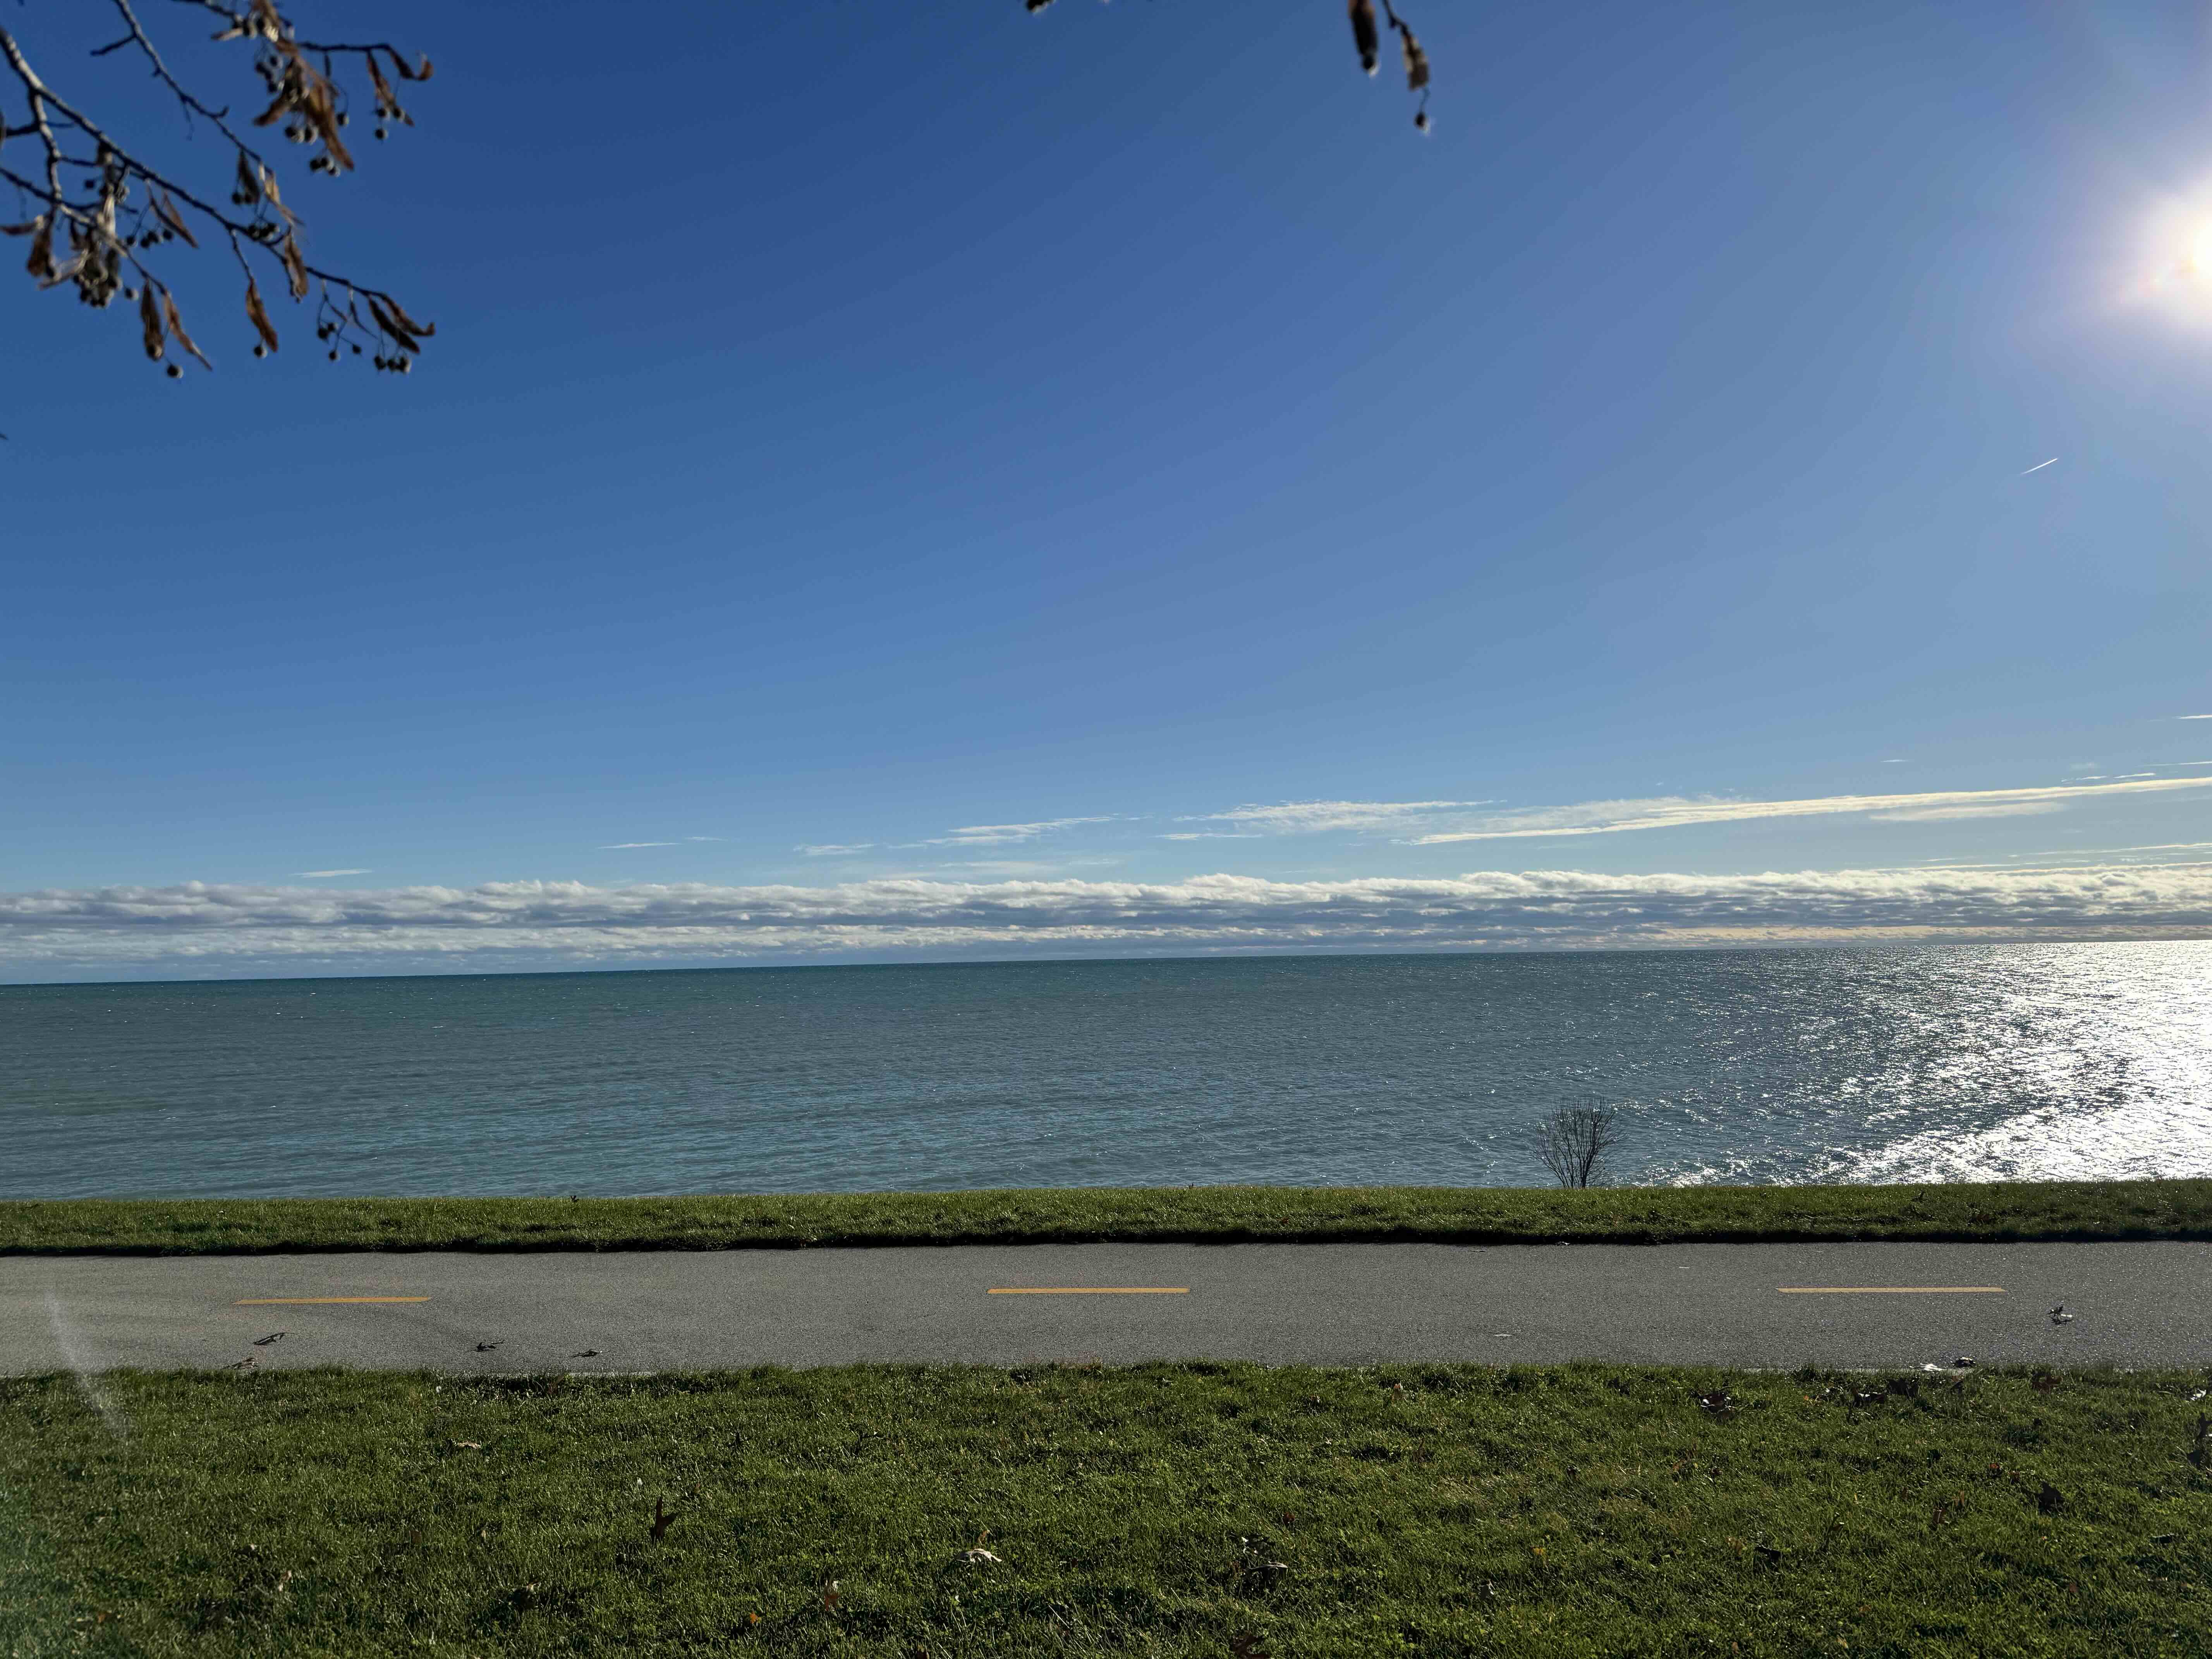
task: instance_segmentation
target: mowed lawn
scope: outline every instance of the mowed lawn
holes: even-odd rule
[[[2201,1655],[2212,1650],[2212,1508],[2203,1375],[1761,1374],[1620,1367],[1388,1366],[1353,1370],[1212,1364],[1026,1370],[884,1366],[586,1380],[287,1372],[0,1380],[0,1650],[12,1655]]]

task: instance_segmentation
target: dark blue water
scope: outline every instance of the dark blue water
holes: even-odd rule
[[[767,1192],[1223,1182],[1522,1184],[1543,1181],[1530,1130],[1553,1106],[1597,1096],[1626,1109],[1621,1179],[1665,1182],[2044,1178],[2212,1173],[2212,945],[2166,942],[1813,951],[1080,963],[0,988],[0,1196]]]

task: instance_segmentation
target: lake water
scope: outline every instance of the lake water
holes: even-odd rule
[[[1626,1109],[1622,1178],[1672,1184],[2212,1175],[2212,943],[2154,943],[1753,951],[1176,960],[0,988],[0,1197],[859,1191],[1053,1185],[1540,1183],[1530,1131],[1548,1109],[1595,1096]]]

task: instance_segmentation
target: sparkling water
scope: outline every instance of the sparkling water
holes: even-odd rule
[[[1169,960],[0,988],[0,1197],[863,1191],[1023,1186],[1543,1182],[1531,1132],[1552,1107],[1598,1097],[1624,1109],[1620,1180],[1674,1184],[2212,1175],[2212,943],[2160,942],[1778,951]]]

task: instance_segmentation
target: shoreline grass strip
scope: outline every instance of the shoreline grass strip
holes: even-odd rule
[[[1917,1185],[1541,1188],[1203,1187],[1166,1188],[997,1189],[964,1192],[615,1198],[297,1198],[174,1200],[72,1200],[0,1201],[0,1255],[172,1255],[379,1250],[607,1250],[1103,1242],[1735,1243],[1836,1240],[1962,1242],[2212,1240],[2212,1180]]]

